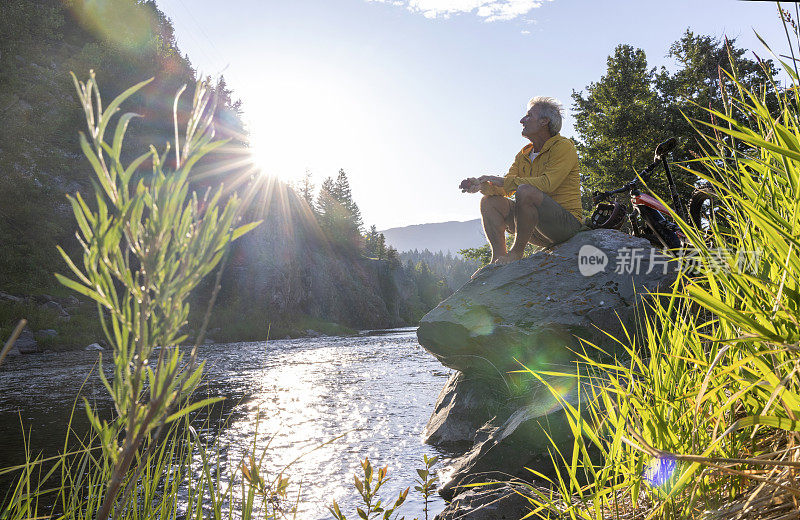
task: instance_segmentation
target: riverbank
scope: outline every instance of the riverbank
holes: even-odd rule
[[[5,342],[21,318],[28,321],[26,336],[37,344],[33,351],[48,351],[57,352],[83,350],[93,345],[105,347],[105,336],[97,317],[97,308],[95,304],[70,295],[65,296],[48,294],[20,295],[7,293],[0,290],[0,339]],[[218,308],[212,317],[205,341],[210,343],[223,342],[223,343],[326,336],[352,336],[358,334],[358,330],[338,323],[309,316],[282,317],[269,321],[263,316],[252,314],[234,315],[226,309]],[[198,315],[191,318],[190,323],[201,323],[202,315],[198,310]],[[190,325],[186,330],[191,339],[196,329]]]

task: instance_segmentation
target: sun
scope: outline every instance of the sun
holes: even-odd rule
[[[250,158],[254,169],[259,176],[274,178],[290,183],[297,181],[302,177],[304,171],[302,150],[292,148],[297,148],[292,141],[282,139],[269,129],[253,128],[250,135]]]

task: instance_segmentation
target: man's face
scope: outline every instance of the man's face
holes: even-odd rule
[[[548,118],[541,116],[538,108],[535,106],[530,108],[520,121],[523,127],[521,132],[524,137],[531,138],[539,132],[544,127],[549,123]]]

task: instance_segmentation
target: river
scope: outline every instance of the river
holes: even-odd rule
[[[198,353],[206,362],[207,393],[226,397],[224,424],[217,432],[223,444],[231,446],[226,455],[234,461],[250,448],[258,421],[257,447],[270,443],[263,466],[272,474],[302,454],[288,471],[294,500],[300,483],[300,519],[331,519],[326,507],[336,498],[348,518],[355,515],[356,493],[351,475],[361,471],[359,462],[367,455],[375,466],[389,466],[390,480],[383,489],[385,501],[393,500],[401,490],[412,485],[406,504],[400,510],[406,518],[422,517],[422,499],[413,492],[413,483],[423,455],[438,455],[435,449],[422,443],[421,432],[431,413],[438,394],[450,372],[419,346],[414,329],[399,329],[352,337],[325,337],[204,345]],[[101,408],[109,406],[106,393],[96,374],[88,377],[98,358],[97,352],[66,352],[21,356],[7,360],[0,368],[0,468],[23,461],[22,427],[29,433],[33,453],[53,454],[63,446],[66,426],[75,397],[83,385],[82,393]],[[431,518],[445,506],[437,495],[430,506]],[[75,413],[77,427],[85,426],[84,413]],[[444,468],[445,459],[437,467]]]

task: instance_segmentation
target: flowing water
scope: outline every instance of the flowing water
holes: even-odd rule
[[[413,493],[413,483],[423,455],[437,455],[436,450],[422,443],[421,432],[432,411],[437,396],[450,373],[419,346],[414,329],[401,329],[375,334],[352,337],[330,337],[209,345],[200,348],[200,357],[207,362],[208,393],[227,397],[223,424],[214,433],[231,448],[226,453],[229,460],[239,460],[251,446],[255,435],[258,448],[270,443],[263,466],[275,473],[299,457],[286,472],[295,486],[302,483],[298,518],[320,519],[331,518],[325,507],[335,498],[347,516],[355,516],[356,496],[352,475],[361,472],[359,461],[368,455],[374,466],[389,466],[390,482],[383,488],[385,501],[393,500],[402,489],[412,486],[402,514],[407,518],[422,515],[422,499]],[[97,352],[70,352],[16,357],[0,365],[0,468],[24,461],[22,427],[29,437],[33,451],[52,455],[63,446],[65,429],[78,391],[102,408],[109,405],[106,393],[96,374],[87,378],[97,360]],[[445,506],[437,495],[429,509],[434,514]],[[85,423],[82,412],[74,414],[79,425]]]

